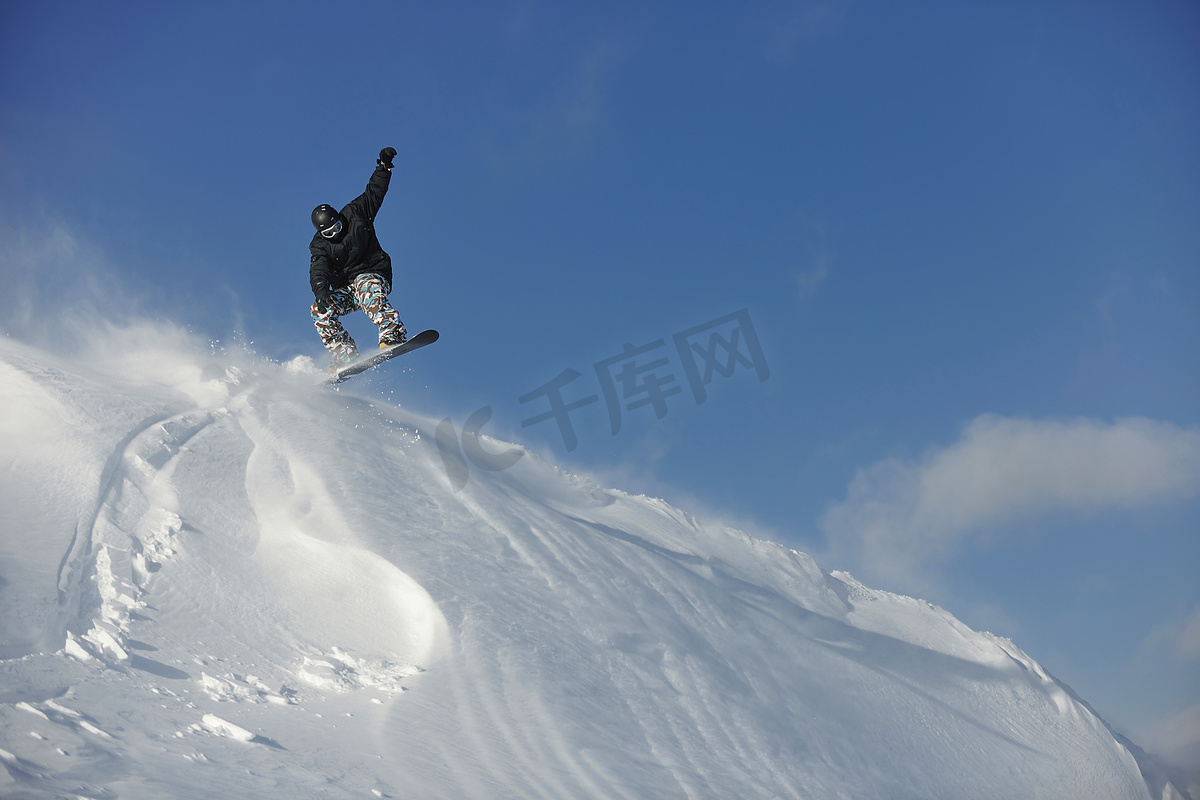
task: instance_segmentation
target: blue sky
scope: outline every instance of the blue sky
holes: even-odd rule
[[[55,296],[94,297],[108,318],[168,318],[225,343],[244,338],[268,358],[324,357],[307,315],[309,212],[318,203],[344,204],[362,191],[380,147],[397,147],[397,168],[376,228],[398,271],[392,299],[410,329],[439,328],[442,341],[355,386],[456,425],[490,405],[489,432],[625,489],[725,517],[883,588],[928,597],[974,626],[1010,636],[1122,728],[1157,743],[1164,718],[1200,730],[1200,225],[1200,9],[1190,2],[912,3],[470,3],[106,4],[0,3],[0,208],[8,234],[0,267],[12,301],[35,302],[33,317],[12,311],[4,329],[24,339],[56,324]],[[688,386],[673,336],[743,310],[759,341],[766,379],[744,361],[713,377],[702,404]],[[678,388],[661,409],[623,405],[616,435],[596,368],[629,344],[667,363],[643,372]],[[553,420],[521,426],[548,408],[545,398],[519,401],[571,369],[564,400],[598,399],[570,414],[578,445],[569,451]],[[372,337],[362,320],[350,321],[361,343]]]

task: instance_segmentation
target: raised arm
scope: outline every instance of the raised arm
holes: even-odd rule
[[[397,153],[396,149],[388,147],[381,150],[376,168],[368,182],[365,192],[353,201],[351,205],[355,206],[358,213],[373,221],[381,206],[390,182],[392,165],[392,160]]]

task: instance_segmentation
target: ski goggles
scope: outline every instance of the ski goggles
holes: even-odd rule
[[[342,221],[340,219],[335,221],[332,225],[327,228],[320,231],[321,235],[325,238],[330,239],[338,235],[342,231],[343,227]]]

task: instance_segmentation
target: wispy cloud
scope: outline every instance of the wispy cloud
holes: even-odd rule
[[[1200,703],[1171,716],[1142,726],[1136,733],[1136,740],[1139,745],[1158,755],[1172,765],[1186,770],[1194,776],[1200,774]]]
[[[801,300],[810,299],[828,276],[828,269],[830,259],[828,253],[822,251],[814,254],[808,268],[797,273],[796,278],[798,293]]]
[[[1145,506],[1190,497],[1200,492],[1200,429],[1140,418],[1123,419],[1111,424],[1095,420],[1043,421],[984,415],[966,424],[959,441],[914,460],[886,459],[858,472],[849,485],[845,500],[830,508],[820,521],[835,559],[846,559],[874,579],[920,585],[928,568],[951,556],[964,540],[1000,524],[1056,511],[1094,511]]]
[[[1157,718],[1143,719],[1132,732],[1134,740],[1139,746],[1187,774],[1177,776],[1186,782],[1189,774],[1193,781],[1200,779],[1200,704],[1181,710],[1186,693],[1175,693],[1176,705],[1170,705],[1171,694],[1161,692],[1161,687],[1172,686],[1184,687],[1193,682],[1197,664],[1200,659],[1200,606],[1167,609],[1164,618],[1152,627],[1131,655],[1125,668],[1135,684],[1140,682],[1160,687],[1157,700],[1138,710],[1148,715],[1157,713]]]
[[[1197,607],[1186,622],[1179,637],[1175,651],[1176,657],[1182,661],[1194,661],[1200,659],[1200,607]]]
[[[597,130],[603,126],[611,86],[628,56],[626,42],[614,37],[598,39],[578,54],[574,62],[548,83],[542,102],[508,114],[507,124],[494,131],[481,146],[496,171],[508,172],[575,154],[591,143]]]
[[[754,17],[753,25],[761,35],[763,52],[769,62],[788,62],[805,46],[815,41],[832,38],[844,25],[854,0],[807,0],[799,3],[786,3],[769,6]]]

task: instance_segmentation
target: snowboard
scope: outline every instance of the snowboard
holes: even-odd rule
[[[393,358],[437,341],[440,335],[437,330],[427,330],[419,333],[402,343],[359,357],[318,381],[321,385],[331,385],[340,383],[351,377],[381,364]]]

